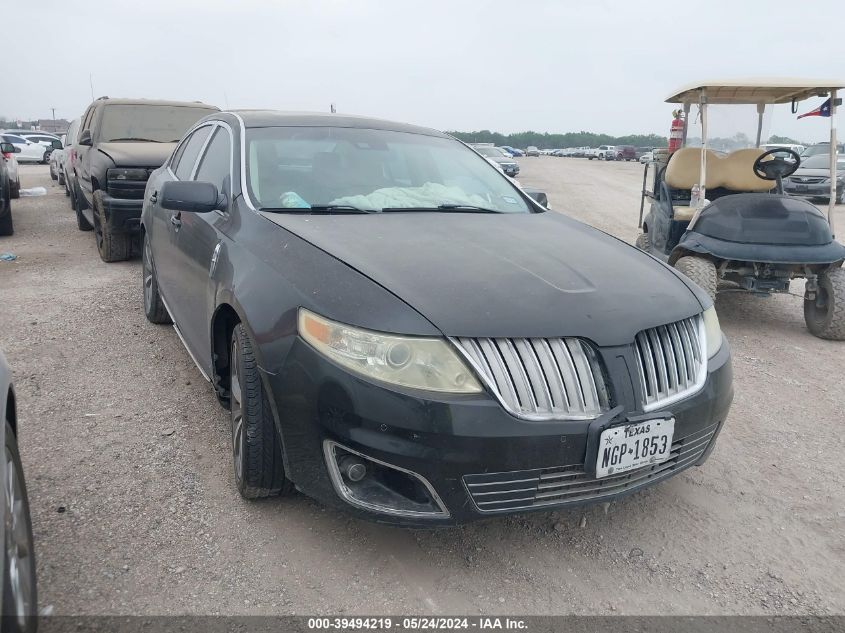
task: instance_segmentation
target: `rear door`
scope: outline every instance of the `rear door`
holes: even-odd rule
[[[82,193],[85,200],[85,206],[90,206],[92,203],[92,192],[89,154],[93,149],[89,146],[85,146],[77,144],[75,145],[76,155],[76,175],[79,189]],[[80,137],[85,130],[89,131],[93,134],[91,127],[96,109],[95,104],[91,104],[82,119],[79,135]],[[93,223],[93,216],[91,216],[88,221]]]

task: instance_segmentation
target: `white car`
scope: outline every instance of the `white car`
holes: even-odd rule
[[[3,141],[11,143],[20,149],[20,153],[15,156],[19,162],[36,162],[45,163],[48,155],[48,148],[36,141],[31,141],[19,135],[6,133],[2,133],[0,137]]]
[[[647,152],[643,154],[639,157],[639,162],[643,164],[653,162],[654,159],[653,152]]]

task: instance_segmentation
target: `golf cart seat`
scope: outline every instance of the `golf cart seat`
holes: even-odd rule
[[[774,183],[755,176],[753,169],[754,163],[764,150],[756,148],[737,150],[723,157],[711,150],[693,147],[686,147],[677,151],[670,157],[665,174],[665,184],[673,190],[689,191],[699,182],[701,157],[702,151],[706,151],[706,170],[705,185],[708,199],[713,200],[724,195],[741,192],[767,192],[774,188]],[[677,221],[690,221],[696,210],[687,206],[678,205],[674,207],[673,219]]]

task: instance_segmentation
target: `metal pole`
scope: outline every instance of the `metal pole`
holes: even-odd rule
[[[648,171],[649,167],[649,163],[647,162],[645,163],[641,195],[641,202],[639,214],[638,225],[639,228],[642,228],[642,223],[644,208],[644,203],[646,195],[646,188]]]
[[[683,103],[684,121],[682,139],[682,147],[685,147],[687,140],[688,124],[690,109],[690,103]]]
[[[755,147],[759,148],[761,144],[761,139],[763,124],[763,119],[765,108],[765,103],[758,103],[757,106],[758,118],[758,122],[756,140],[756,145]]]
[[[706,196],[706,167],[707,145],[707,97],[703,93],[700,98],[700,111],[701,119],[702,143],[699,185],[701,192],[702,201]]]
[[[831,123],[830,138],[830,196],[828,210],[828,216],[829,224],[834,238],[835,236],[834,221],[834,211],[836,194],[837,172],[837,159],[838,155],[836,122],[835,121],[837,109],[837,89],[832,89],[830,96],[830,101],[831,105],[830,112],[830,119]]]

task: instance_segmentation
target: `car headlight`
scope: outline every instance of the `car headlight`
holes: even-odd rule
[[[722,333],[715,307],[712,306],[704,311],[702,315],[704,324],[706,344],[707,358],[711,358],[720,350],[722,343]]]
[[[129,168],[112,168],[107,170],[107,180],[119,180],[142,181],[147,180],[147,169]]]
[[[335,322],[300,307],[298,319],[298,333],[320,353],[342,366],[364,376],[395,385],[431,391],[457,393],[477,393],[482,391],[481,385],[447,341],[441,338],[409,337],[366,330]]]

